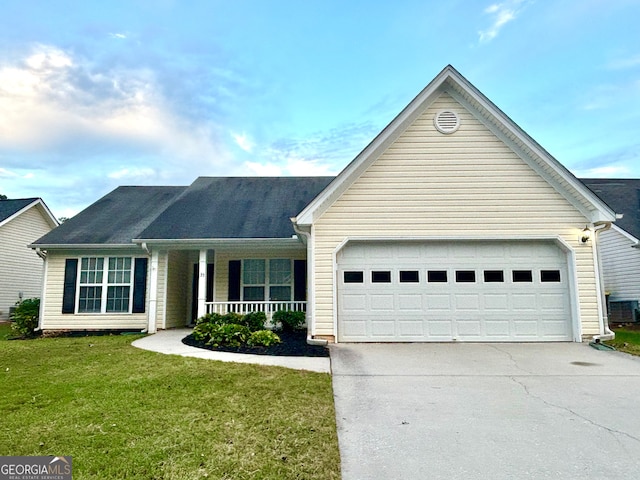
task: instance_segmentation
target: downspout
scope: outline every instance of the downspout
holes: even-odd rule
[[[315,296],[313,287],[314,281],[314,270],[313,263],[314,259],[313,254],[313,240],[310,232],[306,232],[300,229],[296,223],[295,218],[291,218],[293,228],[297,235],[301,235],[306,238],[307,250],[307,288],[308,296],[307,303],[308,307],[307,309],[309,325],[308,326],[307,345],[326,346],[329,342],[326,340],[313,338],[309,331],[314,332],[314,327],[315,316],[314,313],[314,300]]]
[[[598,222],[594,224],[594,246],[593,250],[594,260],[594,264],[597,269],[597,284],[599,292],[601,308],[602,324],[601,334],[593,336],[593,341],[598,344],[602,341],[613,340],[615,337],[615,333],[609,328],[606,298],[603,275],[602,274],[602,265],[601,256],[599,253],[599,234],[608,230],[612,227],[612,222]],[[596,228],[600,226],[603,228]]]

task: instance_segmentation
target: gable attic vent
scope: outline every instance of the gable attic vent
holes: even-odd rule
[[[458,130],[460,124],[460,120],[458,116],[455,112],[448,110],[442,110],[435,114],[434,120],[434,124],[437,130],[444,134],[449,134],[453,133]]]

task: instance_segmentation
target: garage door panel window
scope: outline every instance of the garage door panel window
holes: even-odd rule
[[[389,271],[372,271],[371,274],[371,279],[372,283],[391,283],[391,272]]]
[[[363,283],[364,281],[364,276],[363,271],[347,271],[343,272],[343,279],[344,283]]]
[[[430,283],[446,283],[448,280],[447,275],[447,271],[445,270],[429,270],[427,273],[427,281]]]
[[[402,269],[399,273],[399,279],[400,283],[418,283],[419,281],[419,271],[415,270],[407,271]]]
[[[541,270],[540,273],[541,282],[544,283],[554,283],[561,282],[560,270]]]
[[[512,281],[515,283],[532,283],[533,279],[532,270],[512,270]]]
[[[504,272],[501,270],[485,270],[483,273],[485,283],[499,283],[504,282]]]
[[[476,272],[472,270],[457,270],[455,273],[457,283],[472,283],[476,282]]]

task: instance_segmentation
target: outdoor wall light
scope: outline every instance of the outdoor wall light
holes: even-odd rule
[[[580,242],[584,244],[585,243],[586,243],[590,240],[591,236],[591,231],[588,226],[587,224],[580,235]]]

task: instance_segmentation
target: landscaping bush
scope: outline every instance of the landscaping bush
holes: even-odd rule
[[[207,323],[216,324],[221,324],[223,323],[222,319],[223,315],[216,313],[208,313],[210,314],[205,314],[205,315],[196,319],[196,326],[200,325],[201,324],[209,324]]]
[[[213,331],[217,331],[217,329],[221,324],[216,321],[218,319],[214,318],[206,319],[206,316],[204,316],[197,320],[197,321],[192,334],[195,339],[199,341],[208,341]]]
[[[247,345],[252,346],[263,346],[268,347],[282,342],[279,336],[273,332],[269,330],[260,330],[252,332],[247,341]]]
[[[15,309],[10,318],[13,322],[12,327],[13,331],[23,337],[35,337],[35,330],[38,326],[40,299],[38,298],[30,298],[17,302]]]
[[[206,343],[210,345],[217,346],[222,345],[236,347],[246,344],[247,340],[251,336],[251,331],[246,326],[235,324],[226,324],[224,325],[213,325],[210,331],[210,338]]]
[[[243,316],[241,320],[235,323],[246,326],[253,332],[255,332],[263,330],[266,320],[266,314],[263,312],[252,312]]]
[[[305,312],[299,311],[293,311],[279,310],[273,314],[272,321],[273,325],[276,326],[280,325],[280,328],[284,331],[290,332],[300,328],[305,322]]]

